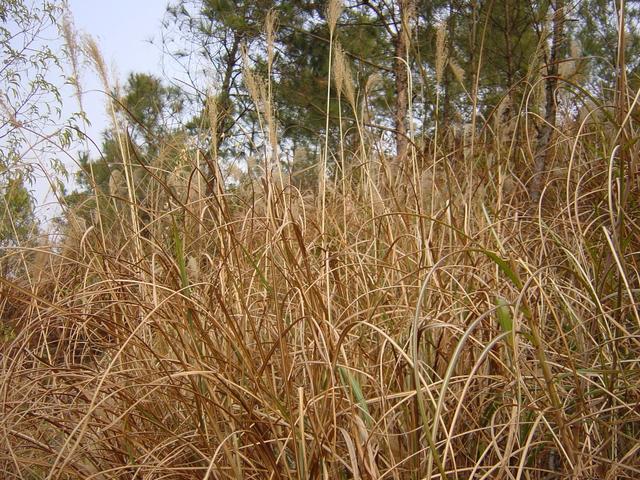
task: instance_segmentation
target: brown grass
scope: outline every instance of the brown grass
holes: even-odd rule
[[[540,205],[531,205],[526,198],[527,162],[532,156],[524,126],[518,127],[510,138],[486,128],[476,138],[472,156],[442,126],[440,140],[424,160],[415,152],[392,185],[369,173],[384,169],[370,144],[345,159],[352,168],[336,184],[320,181],[322,201],[270,174],[240,187],[199,188],[202,157],[188,150],[180,195],[161,173],[153,184],[155,203],[131,204],[132,192],[107,199],[100,222],[71,222],[62,244],[9,252],[39,261],[27,261],[29,276],[0,279],[3,338],[0,350],[0,476],[7,479],[206,478],[269,478],[628,479],[640,477],[640,346],[637,183],[629,186],[633,194],[621,195],[617,149],[602,125],[588,122],[557,132],[554,148],[558,171],[550,172]],[[626,145],[629,155],[637,155],[635,144]],[[131,223],[145,213],[146,224]]]

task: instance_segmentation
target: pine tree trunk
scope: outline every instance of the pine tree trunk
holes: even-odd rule
[[[538,133],[536,152],[534,159],[533,174],[529,190],[531,201],[537,203],[540,199],[543,187],[543,176],[547,166],[547,160],[551,147],[557,119],[557,113],[556,92],[558,84],[558,66],[564,34],[564,0],[556,0],[554,5],[553,32],[550,56],[547,62],[547,75],[545,81],[545,121]]]
[[[442,124],[446,129],[451,123],[454,109],[453,104],[452,86],[453,80],[450,70],[445,65],[445,69],[443,73],[443,86],[442,107]],[[453,1],[449,1],[448,7],[447,36],[450,42],[453,42],[455,38],[456,26],[456,17],[453,6]]]
[[[239,50],[242,39],[242,35],[236,32],[230,49],[226,59],[226,65],[223,79],[220,90],[222,102],[219,106],[220,112],[220,117],[218,120],[216,135],[216,143],[217,149],[220,149],[225,139],[227,131],[232,127],[232,120],[230,115],[232,108],[231,96],[232,78],[239,60]]]
[[[408,80],[406,62],[409,34],[407,30],[408,26],[405,22],[406,9],[408,5],[406,0],[400,2],[399,10],[400,24],[395,40],[395,57],[394,71],[396,87],[395,116],[395,131],[397,154],[397,160],[400,165],[406,157],[408,148],[408,141],[406,124],[406,120],[408,112]]]

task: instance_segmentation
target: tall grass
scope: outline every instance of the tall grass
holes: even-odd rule
[[[11,252],[29,259],[27,280],[0,278],[3,338],[0,350],[0,469],[2,478],[150,478],[275,478],[619,479],[640,477],[640,342],[637,178],[620,167],[621,160],[638,154],[632,122],[617,123],[613,116],[598,123],[596,110],[577,124],[565,119],[554,137],[554,157],[540,204],[530,205],[525,188],[533,156],[531,127],[524,108],[512,115],[521,124],[508,135],[490,123],[472,132],[471,153],[441,124],[434,149],[423,158],[415,149],[395,179],[384,176],[389,160],[379,156],[363,126],[361,144],[354,153],[341,146],[340,167],[333,182],[324,178],[329,152],[322,153],[318,201],[273,170],[273,158],[264,158],[264,175],[236,188],[224,184],[217,161],[184,149],[182,165],[170,170],[157,161],[143,196],[154,201],[137,202],[131,152],[123,152],[125,175],[114,174],[111,194],[91,224],[71,213],[62,243]],[[273,118],[267,118],[264,136],[274,143]]]

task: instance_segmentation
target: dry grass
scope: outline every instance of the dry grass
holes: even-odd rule
[[[11,252],[29,259],[25,279],[0,278],[3,336],[0,351],[0,472],[5,479],[66,478],[269,478],[628,479],[640,477],[640,319],[638,305],[638,189],[629,172],[620,178],[616,145],[601,125],[584,123],[558,133],[547,189],[538,207],[526,201],[526,168],[516,162],[533,158],[521,128],[504,142],[503,132],[486,129],[476,138],[473,158],[459,143],[442,140],[423,162],[414,154],[397,178],[384,179],[385,165],[363,146],[343,162],[353,166],[344,180],[320,182],[322,202],[294,188],[280,175],[267,174],[250,188],[202,188],[203,159],[196,153],[185,152],[181,188],[172,185],[169,171],[159,175],[144,205],[131,204],[132,191],[107,198],[100,222],[71,221],[62,244]],[[132,225],[131,219],[143,217],[146,223]],[[623,147],[636,156],[637,145]]]

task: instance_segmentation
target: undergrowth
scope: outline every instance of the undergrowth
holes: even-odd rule
[[[367,134],[354,152],[342,148],[331,176],[318,166],[318,184],[303,191],[272,159],[278,150],[271,110],[263,106],[265,134],[272,148],[265,153],[262,174],[248,174],[239,184],[225,181],[217,155],[184,148],[182,178],[160,164],[146,170],[145,192],[136,191],[133,180],[139,167],[126,154],[111,192],[100,192],[90,214],[68,211],[66,227],[54,243],[9,250],[6,257],[22,274],[0,278],[2,337],[0,355],[0,468],[3,478],[275,478],[619,479],[640,477],[640,354],[638,189],[635,135],[629,124],[590,116],[575,124],[565,119],[555,133],[544,192],[537,204],[527,198],[533,136],[524,111],[513,115],[521,124],[508,135],[479,123],[473,148],[443,127],[431,149],[411,148],[407,158],[382,157]],[[333,162],[326,153],[320,166]]]

